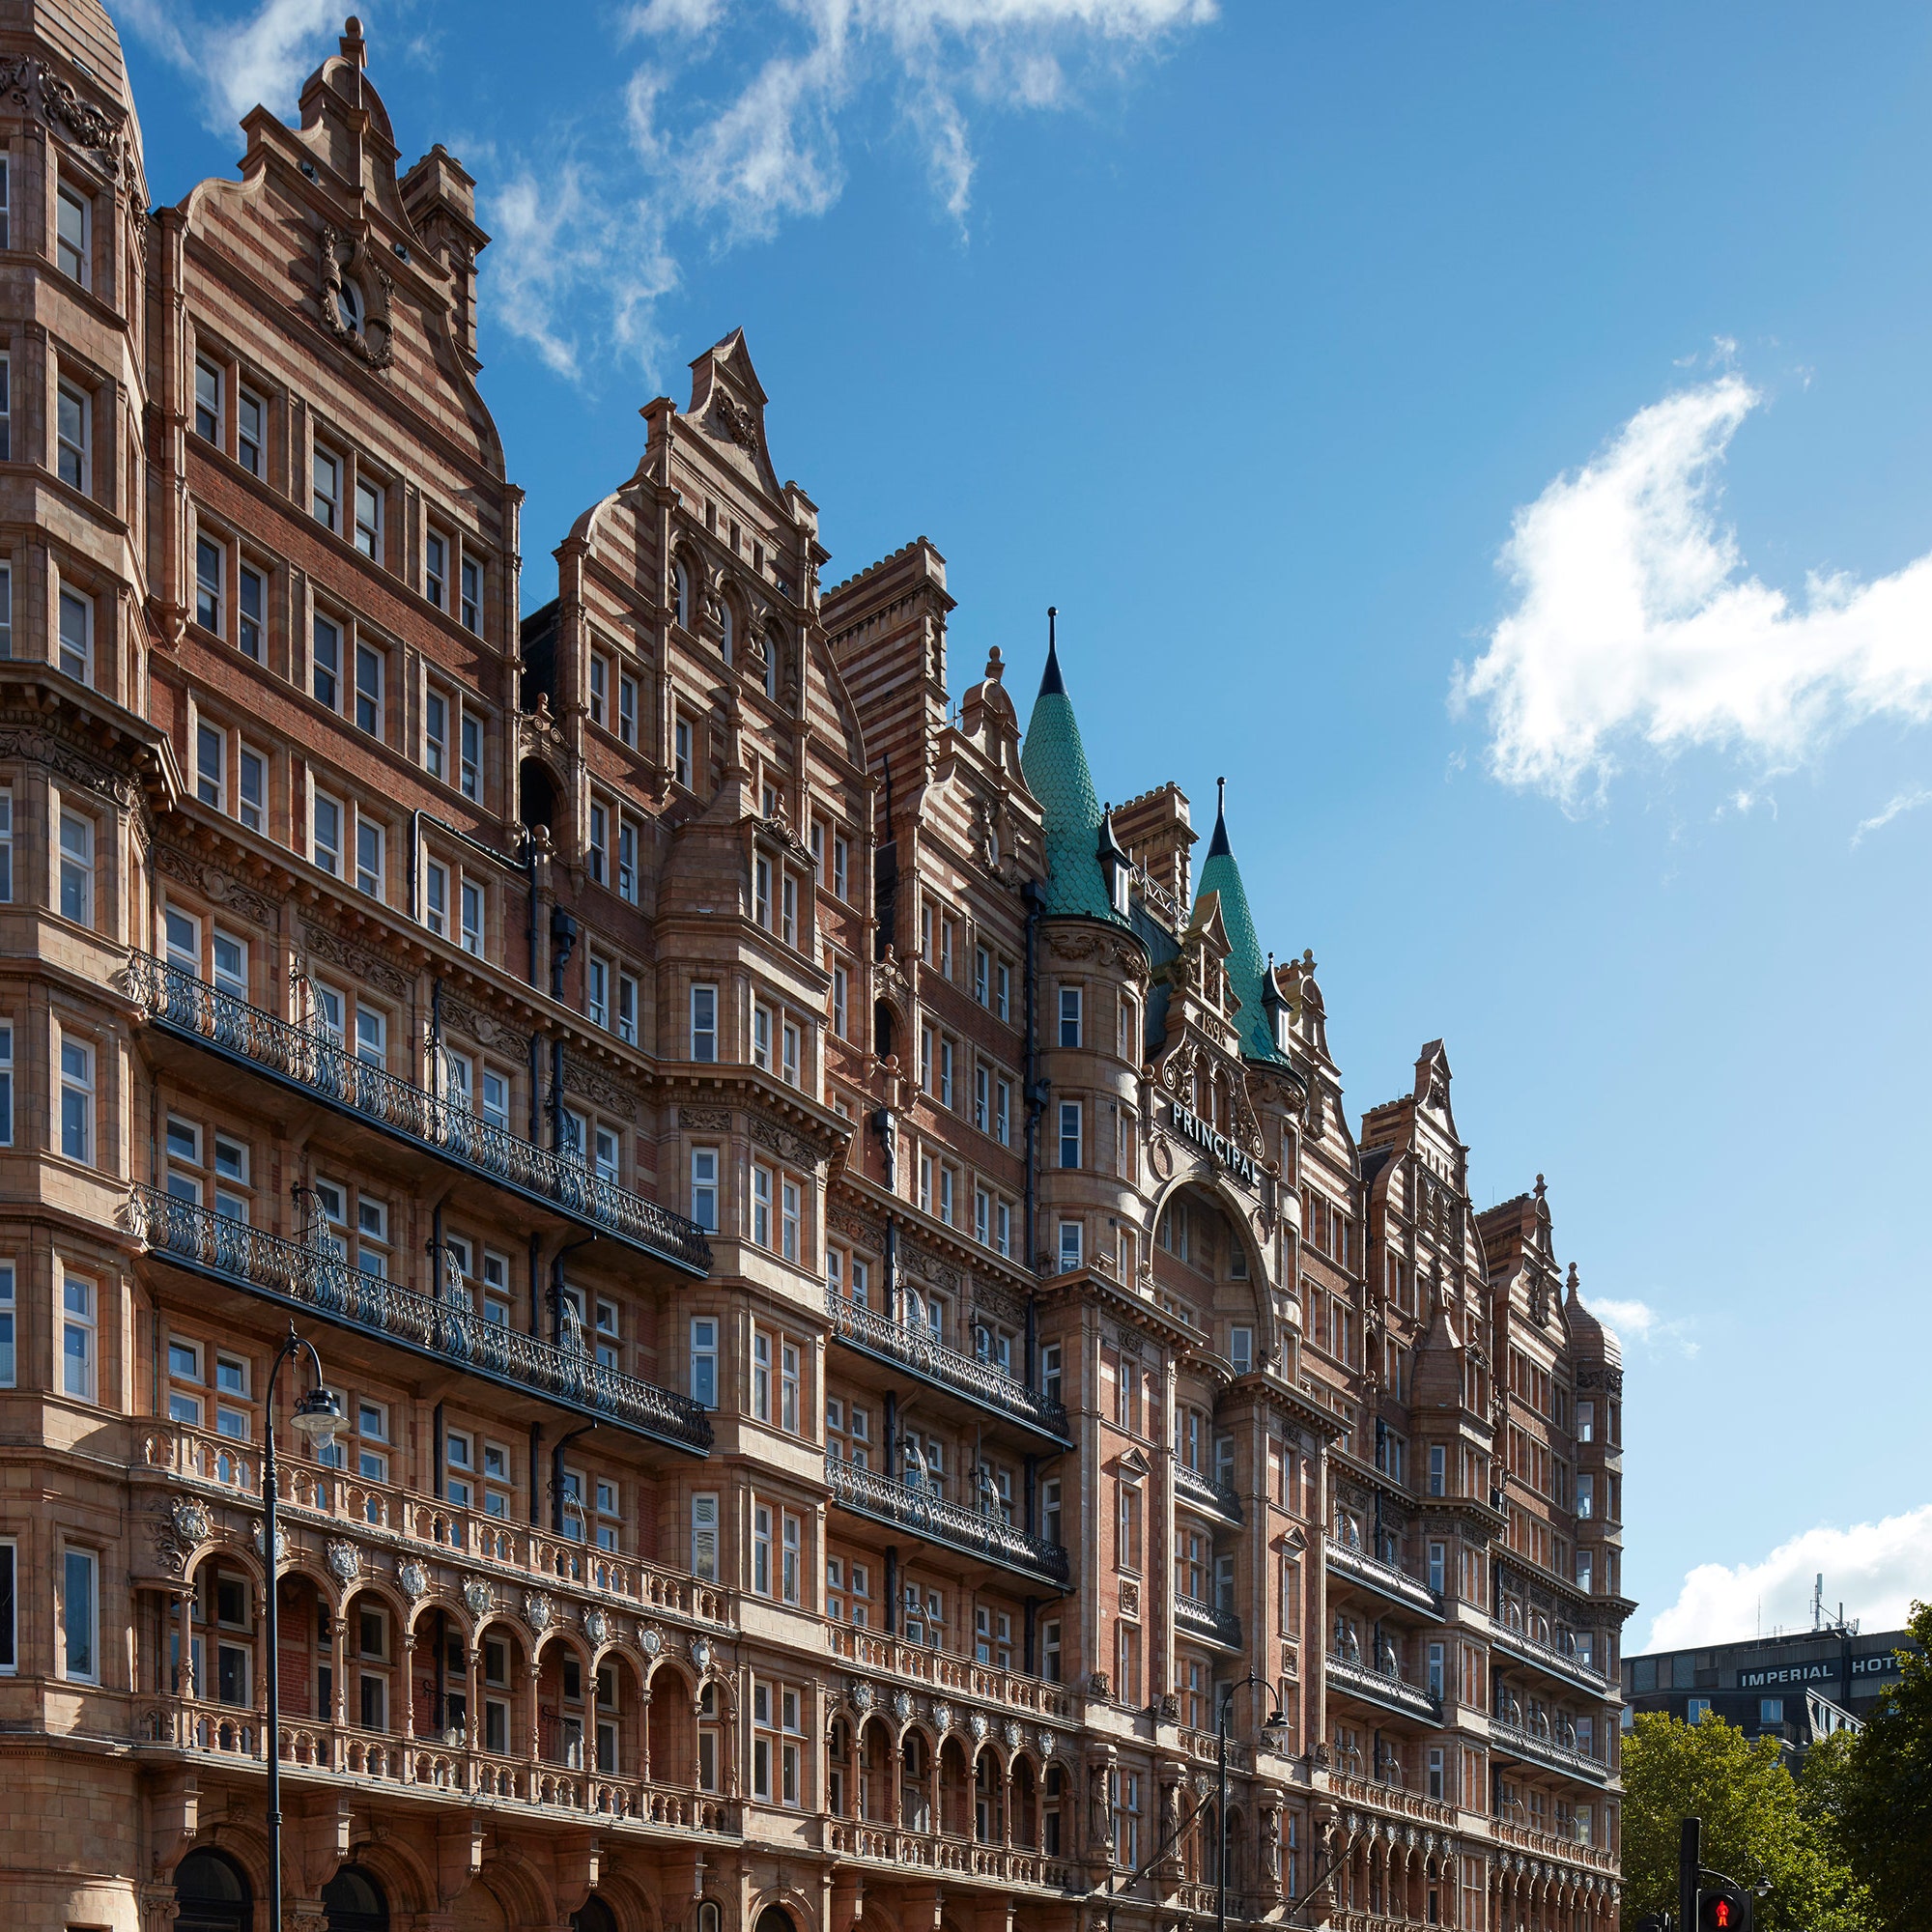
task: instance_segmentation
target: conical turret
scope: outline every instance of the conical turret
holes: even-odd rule
[[[1279,1061],[1284,1058],[1276,1042],[1264,985],[1264,962],[1239,869],[1232,851],[1225,819],[1225,778],[1217,781],[1219,795],[1215,826],[1201,874],[1197,898],[1211,893],[1219,894],[1222,922],[1231,950],[1225,965],[1229,984],[1238,1004],[1235,1021],[1245,1059]]]
[[[1124,923],[1112,905],[1098,855],[1102,814],[1079,729],[1059,665],[1052,624],[1057,612],[1050,609],[1049,653],[1021,753],[1021,768],[1028,786],[1041,806],[1048,872],[1044,885],[1044,912],[1049,916],[1075,916]]]

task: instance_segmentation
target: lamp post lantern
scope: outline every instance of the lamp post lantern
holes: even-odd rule
[[[1217,1894],[1216,1932],[1227,1932],[1229,1840],[1228,1818],[1228,1757],[1230,1713],[1236,1692],[1253,1687],[1272,1689],[1259,1673],[1253,1670],[1240,1683],[1228,1686],[1220,1702],[1217,1725],[1218,1736],[1217,1855]],[[1268,1733],[1273,1732],[1278,1737],[1287,1730],[1287,1719],[1278,1706],[1261,1727],[1264,1743],[1269,1743]]]
[[[267,1655],[267,1733],[270,1914],[270,1932],[279,1932],[283,1922],[282,1904],[278,1650],[278,1542],[275,1463],[275,1393],[280,1371],[286,1362],[306,1351],[312,1370],[311,1385],[296,1401],[290,1421],[297,1434],[320,1452],[331,1444],[343,1419],[334,1394],[325,1385],[320,1358],[312,1343],[298,1336],[292,1323],[269,1375],[265,1405],[265,1442],[262,1482],[267,1577],[265,1636]]]

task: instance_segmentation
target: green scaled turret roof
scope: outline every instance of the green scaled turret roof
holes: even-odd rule
[[[1215,827],[1199,881],[1197,899],[1214,892],[1219,895],[1222,923],[1231,950],[1225,964],[1230,988],[1238,1004],[1234,1020],[1244,1059],[1280,1062],[1285,1060],[1275,1040],[1264,996],[1264,967],[1239,868],[1232,851],[1225,821],[1225,783],[1223,780]]]
[[[1050,640],[1047,662],[1023,744],[1020,766],[1027,784],[1041,807],[1048,873],[1043,886],[1046,916],[1086,917],[1116,924],[1126,923],[1113,909],[1097,855],[1102,815],[1077,722],[1063,680],[1054,643]]]

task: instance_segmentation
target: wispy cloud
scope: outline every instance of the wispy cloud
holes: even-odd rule
[[[1932,801],[1932,789],[1917,789],[1896,794],[1880,812],[1860,822],[1850,840],[1852,847],[1860,845],[1868,834],[1882,829],[1903,814],[1912,811]]]
[[[345,17],[338,0],[269,0],[241,20],[213,19],[177,0],[118,0],[121,21],[159,55],[192,78],[199,91],[204,124],[218,134],[231,131],[240,118],[260,103],[287,113],[302,81],[331,47]]]
[[[1740,374],[1726,373],[1640,410],[1590,463],[1554,480],[1518,515],[1500,559],[1515,600],[1473,666],[1456,668],[1454,700],[1488,709],[1490,770],[1506,783],[1544,790],[1570,807],[1601,794],[1626,747],[1638,744],[1665,756],[1699,745],[1727,750],[1761,769],[1789,769],[1852,724],[1881,716],[1916,723],[1932,717],[1932,554],[1867,583],[1842,574],[1811,574],[1800,601],[1749,575],[1735,533],[1718,518],[1719,478],[1736,433],[1763,398]]]
[[[1641,1299],[1621,1299],[1587,1295],[1583,1297],[1586,1307],[1612,1330],[1620,1341],[1654,1351],[1671,1350],[1689,1358],[1694,1358],[1701,1349],[1692,1331],[1693,1324],[1688,1318],[1667,1318]]]
[[[976,125],[998,115],[1062,109],[1217,16],[1218,0],[635,0],[618,14],[611,42],[585,49],[586,89],[533,131],[521,95],[516,125],[475,129],[480,215],[495,240],[482,264],[491,312],[555,372],[585,381],[596,356],[617,355],[656,376],[661,353],[653,311],[694,255],[768,241],[787,223],[823,216],[845,191],[847,150],[895,142],[917,156],[942,215],[965,233],[977,177]],[[209,125],[224,130],[258,100],[288,116],[301,80],[331,47],[343,0],[263,0],[238,16],[216,17],[220,0],[119,0],[125,23],[200,87]],[[434,11],[439,0],[386,0],[387,13]],[[611,30],[580,14],[571,29],[587,37]]]
[[[1902,1628],[1913,1601],[1932,1601],[1932,1503],[1884,1520],[1841,1528],[1820,1525],[1794,1537],[1757,1563],[1699,1565],[1687,1575],[1677,1599],[1653,1619],[1645,1650],[1688,1648],[1750,1637],[1762,1629],[1808,1627],[1813,1579],[1822,1572],[1833,1610],[1839,1604],[1870,1633]]]

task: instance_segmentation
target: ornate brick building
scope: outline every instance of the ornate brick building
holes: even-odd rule
[[[556,547],[557,598],[521,622],[519,495],[477,383],[473,183],[440,146],[404,170],[354,21],[287,125],[256,109],[239,174],[153,212],[119,43],[98,0],[3,0],[0,113],[0,1889],[21,1929],[265,1926],[267,1757],[281,1763],[288,1916],[313,1931],[1052,1932],[1205,1925],[1226,1898],[1231,1922],[1601,1931],[1617,1913],[1620,1371],[1615,1346],[1561,1279],[1543,1189],[1475,1214],[1440,1043],[1423,1049],[1411,1093],[1349,1126],[1313,961],[1264,962],[1223,815],[1195,880],[1188,801],[1172,783],[1103,812],[1053,652],[1024,733],[997,654],[952,708],[945,561],[923,539],[827,589],[814,503],[772,465],[761,390],[742,335],[697,358],[689,405],[649,404],[637,466]],[[270,1375],[292,1320],[318,1350],[345,1428],[318,1448],[285,1426],[302,1367],[282,1379],[274,1656],[262,1482]]]

